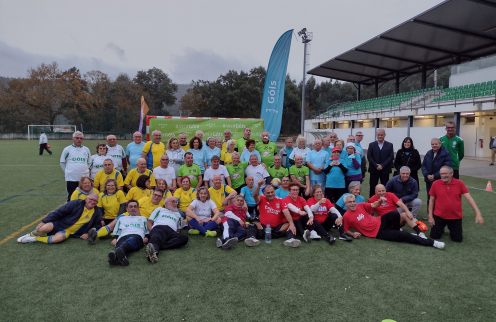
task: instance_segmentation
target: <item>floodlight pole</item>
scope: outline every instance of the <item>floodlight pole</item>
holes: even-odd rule
[[[313,39],[313,35],[311,32],[307,32],[307,28],[303,28],[302,30],[298,32],[298,37],[299,35],[302,39],[302,43],[304,44],[304,50],[303,71],[302,94],[301,117],[301,135],[305,136],[304,135],[304,131],[305,111],[305,103],[306,81],[306,77],[307,55],[307,46],[309,42]]]

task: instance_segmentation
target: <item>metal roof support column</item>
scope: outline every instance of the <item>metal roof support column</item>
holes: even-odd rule
[[[378,91],[379,85],[379,81],[376,77],[375,81],[374,86],[375,84],[375,97],[378,97],[379,95]]]
[[[358,82],[356,87],[357,89],[357,101],[360,101],[361,99],[361,84],[359,83]]]
[[[351,120],[350,133],[351,136],[353,134],[353,130],[355,126],[355,120]]]
[[[412,136],[410,134],[411,127],[413,127],[413,123],[414,119],[413,115],[409,115],[411,116],[408,116],[408,120],[407,135],[408,137]]]
[[[336,129],[336,121],[333,121],[332,124],[332,128],[333,130]]]
[[[375,120],[375,127],[376,129],[380,128],[380,120],[381,119],[377,118]]]
[[[400,90],[400,76],[399,72],[396,72],[395,75],[395,93],[398,94],[399,94]]]
[[[454,119],[456,135],[460,136],[460,126],[461,116],[460,112],[455,112],[454,115]]]
[[[421,88],[424,89],[426,88],[427,70],[427,69],[425,65],[422,66],[421,77]]]

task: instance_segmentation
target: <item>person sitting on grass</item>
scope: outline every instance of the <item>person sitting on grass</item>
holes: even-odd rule
[[[156,185],[155,190],[161,190],[163,193],[163,201],[162,206],[165,201],[165,199],[166,199],[173,196],[171,191],[168,188],[168,186],[166,180],[162,179],[156,179]]]
[[[49,244],[61,243],[70,237],[74,237],[86,240],[88,239],[88,232],[91,228],[99,226],[101,214],[96,207],[98,200],[98,195],[94,193],[89,193],[85,200],[80,200],[70,201],[54,211],[48,214],[36,227],[34,231],[18,238],[16,242],[23,243],[30,243],[39,242]]]
[[[112,234],[114,238],[112,241],[112,245],[116,246],[114,250],[108,253],[108,261],[110,265],[115,265],[128,266],[129,264],[128,257],[130,253],[135,252],[141,249],[147,241],[146,235],[148,234],[147,219],[139,214],[139,205],[138,201],[132,199],[128,201],[126,209],[127,213],[121,215],[116,218]]]
[[[217,238],[216,245],[219,248],[226,249],[230,249],[236,245],[238,241],[243,239],[246,235],[245,226],[246,228],[247,212],[247,207],[244,199],[242,195],[237,195],[234,199],[233,203],[225,208],[225,214],[221,218],[222,227],[223,227],[222,237]]]
[[[171,197],[166,199],[164,208],[159,208],[155,209],[148,219],[147,225],[150,232],[149,241],[145,249],[146,255],[149,262],[153,264],[158,262],[158,255],[160,250],[165,250],[179,248],[187,244],[188,240],[188,236],[181,235],[178,231],[178,227],[181,220],[181,215],[178,210],[177,205],[177,198]]]
[[[207,237],[216,237],[217,235],[218,224],[220,223],[220,212],[214,202],[210,198],[209,190],[205,187],[201,187],[197,192],[197,196],[188,207],[186,211],[186,215],[188,219],[188,223],[191,228],[188,233],[191,235],[196,235],[200,234]]]
[[[85,200],[88,194],[90,193],[94,193],[98,194],[99,192],[98,190],[93,187],[93,185],[92,181],[90,177],[84,176],[80,178],[79,186],[75,189],[70,198],[70,201],[79,200]]]
[[[150,185],[150,177],[146,175],[140,175],[136,181],[136,185],[130,189],[126,195],[126,199],[127,201],[132,200],[139,200],[142,198],[146,197],[150,197],[153,191]],[[130,172],[134,170],[135,169],[131,169]]]
[[[314,221],[314,216],[312,211],[303,197],[299,196],[299,186],[293,182],[289,187],[289,195],[283,199],[287,206],[297,230],[297,233],[302,236],[305,242],[311,242],[312,238],[320,237],[321,236],[331,245],[335,243],[335,238],[326,231],[318,221]]]
[[[404,212],[400,214],[397,211],[389,213],[381,217],[375,217],[371,214],[375,208],[377,208],[381,201],[379,200],[374,203],[364,203],[356,204],[354,195],[350,194],[345,197],[345,202],[348,209],[343,216],[343,227],[346,233],[356,239],[363,235],[367,237],[391,241],[404,242],[434,247],[442,250],[445,246],[444,242],[437,241],[426,237],[418,228],[415,222],[407,216]],[[400,230],[401,225],[400,222],[402,218],[411,228],[415,230],[415,234]]]
[[[246,179],[246,184],[241,190],[240,194],[244,199],[248,208],[248,213],[250,218],[258,218],[258,213],[257,204],[254,198],[253,199],[254,191],[260,189],[259,183],[264,183],[263,179],[260,180],[260,182],[256,184],[254,178],[251,176],[247,176]]]
[[[365,198],[361,195],[361,183],[358,181],[353,181],[348,185],[348,189],[349,193],[347,193],[343,194],[337,201],[336,200],[335,207],[341,215],[342,214],[347,210],[347,207],[345,203],[345,197],[351,194],[355,196],[355,199],[357,204],[363,202],[365,202]]]
[[[342,216],[338,210],[334,206],[330,200],[324,197],[324,193],[322,187],[316,184],[313,188],[313,196],[307,200],[307,203],[314,215],[314,221],[319,222],[323,227],[325,231],[329,231],[334,225],[338,228],[339,236],[339,240],[351,242],[352,238],[345,233],[342,226]],[[320,239],[320,236],[316,233],[309,236],[313,239]],[[333,235],[329,233],[329,235]]]
[[[270,226],[272,235],[272,237],[277,238],[286,235],[286,239],[283,244],[288,247],[300,247],[301,241],[293,237],[296,235],[296,229],[291,216],[285,204],[282,199],[275,197],[275,190],[272,185],[268,185],[265,189],[263,195],[259,195],[258,188],[255,192],[254,197],[259,207],[260,217],[260,226],[256,223],[251,223],[247,228],[247,234],[248,238],[245,239],[245,244],[249,247],[257,246],[261,243],[257,238],[262,238],[264,235],[264,229]]]
[[[375,193],[367,202],[372,203],[378,201],[378,206],[374,210],[375,214],[381,217],[385,215],[390,212],[402,212],[406,213],[406,216],[415,222],[417,221],[406,205],[393,193],[387,192],[385,186],[381,184],[377,184],[375,188]],[[404,225],[404,221],[402,219],[401,224]],[[401,208],[401,211],[397,210]]]
[[[150,182],[150,186],[155,187],[156,185],[155,181],[155,177],[153,175],[153,171],[148,169],[147,168],[147,164],[145,159],[144,158],[140,158],[136,161],[137,167],[133,168],[128,172],[124,181],[124,186],[128,189],[125,191],[128,191],[137,186],[137,181],[140,176],[145,175],[149,177]]]
[[[216,205],[218,210],[222,212],[224,209],[237,194],[237,192],[228,185],[223,185],[222,182],[221,176],[217,175],[212,178],[213,186],[207,189],[212,200]]]
[[[98,203],[98,207],[103,215],[101,221],[101,226],[108,224],[116,218],[118,214],[122,213],[125,209],[127,201],[124,194],[122,190],[118,190],[116,186],[117,182],[113,179],[108,179],[105,184],[104,191],[100,193]]]

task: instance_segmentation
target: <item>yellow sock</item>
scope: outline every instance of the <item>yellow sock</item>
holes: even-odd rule
[[[39,242],[47,244],[53,243],[51,241],[52,237],[51,239],[52,236],[39,237],[40,236],[36,237],[36,240]]]
[[[100,228],[97,232],[97,237],[100,238],[105,237],[109,235],[109,228],[108,226],[104,226]]]

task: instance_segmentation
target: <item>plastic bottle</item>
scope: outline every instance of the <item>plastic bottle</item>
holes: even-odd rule
[[[271,228],[270,224],[266,226],[265,231],[265,243],[270,244],[271,242],[272,237],[271,232],[272,229]]]

